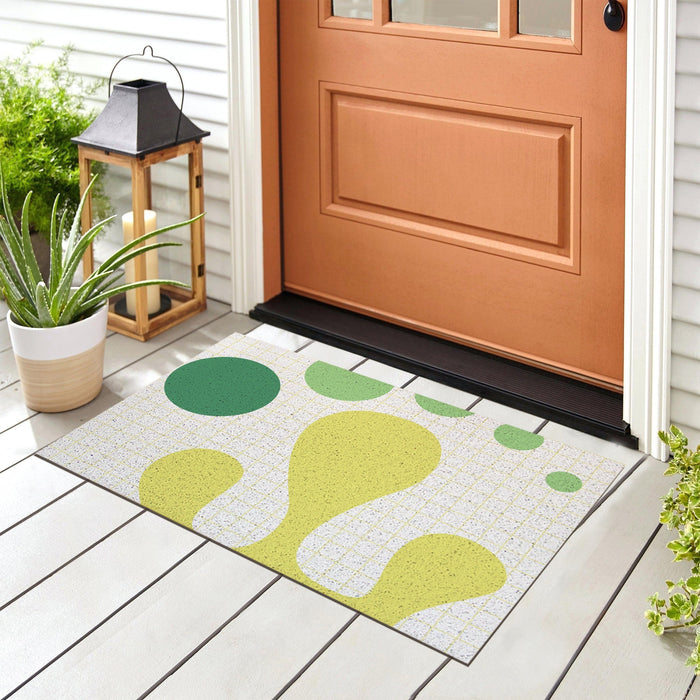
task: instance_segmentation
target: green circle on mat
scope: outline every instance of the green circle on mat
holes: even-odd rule
[[[387,393],[392,389],[392,385],[336,366],[322,361],[317,361],[307,368],[305,375],[305,381],[312,390],[326,397],[346,401],[359,401],[377,398]]]
[[[567,493],[571,493],[579,490],[583,486],[580,478],[573,474],[565,471],[556,471],[548,474],[546,478],[546,483],[554,490]]]
[[[243,358],[213,357],[193,361],[180,367],[168,376],[164,386],[165,393],[169,400],[184,410],[203,415],[226,416],[245,414],[259,409],[273,401],[280,391],[280,380],[275,372],[263,364]]]
[[[428,411],[439,416],[450,417],[466,417],[474,414],[466,410],[419,394],[415,394],[415,399],[419,406]]]
[[[531,450],[537,448],[544,442],[544,437],[519,428],[505,424],[498,427],[494,432],[494,438],[502,445],[510,449],[523,450]]]

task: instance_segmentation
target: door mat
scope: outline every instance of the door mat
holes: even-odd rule
[[[41,456],[245,555],[258,562],[465,663],[469,663],[623,467],[619,463],[370,378],[235,334],[140,392],[128,398],[42,450]]]

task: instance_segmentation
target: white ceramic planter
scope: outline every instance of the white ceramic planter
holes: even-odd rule
[[[19,372],[26,405],[36,411],[47,412],[65,411],[84,405],[96,397],[102,386],[108,307],[105,303],[94,315],[78,322],[53,328],[29,328],[16,324],[9,313],[7,318],[10,336]]]

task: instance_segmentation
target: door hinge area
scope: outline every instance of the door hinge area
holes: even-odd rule
[[[197,270],[197,276],[199,277],[203,277],[205,273],[205,267],[203,263],[198,265]]]
[[[201,188],[202,186],[202,175],[198,173],[195,177],[195,188]]]

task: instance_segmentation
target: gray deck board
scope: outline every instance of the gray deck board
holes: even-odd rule
[[[141,508],[122,499],[114,499],[111,494],[91,484],[85,483],[39,512],[35,516],[24,521],[0,538],[0,559],[5,570],[12,572],[12,576],[3,576],[0,580],[0,608],[50,574],[120,526],[140,512]]]
[[[150,697],[168,699],[201,697],[212,698],[272,698],[303,668],[335,633],[353,616],[353,612],[286,579],[280,579],[275,583],[152,693]]]
[[[664,527],[658,533],[564,679],[554,696],[554,700],[569,700],[586,696],[619,698],[628,697],[640,700],[662,698],[682,700],[693,677],[692,670],[683,666],[694,644],[694,632],[667,632],[659,639],[648,630],[643,615],[647,596],[655,592],[666,594],[665,580],[688,575],[690,567],[672,561],[673,555],[665,546],[673,537]]]
[[[135,698],[147,691],[201,644],[274,577],[271,573],[213,544],[206,544],[35,678],[16,694],[16,699],[57,697],[111,700],[116,697]]]
[[[173,530],[167,522],[156,516],[145,513],[31,590],[0,612],[0,657],[3,663],[0,678],[0,694],[4,695],[15,689],[111,615],[196,547],[201,538],[180,528]]]
[[[0,474],[0,533],[13,526],[18,522],[83,482],[80,478],[47,464],[44,460],[32,456]]]

